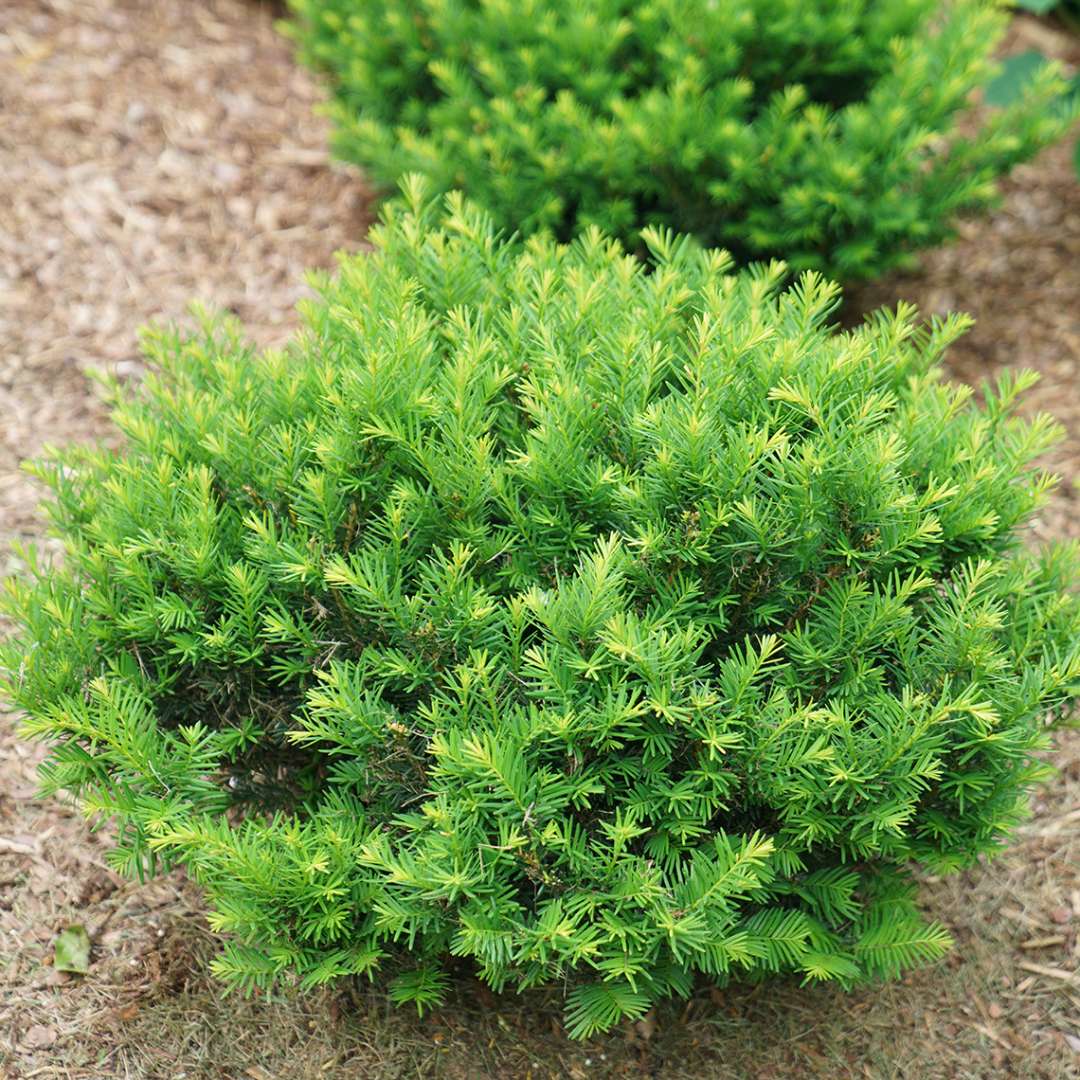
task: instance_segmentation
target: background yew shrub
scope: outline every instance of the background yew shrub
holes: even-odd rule
[[[423,171],[438,190],[461,188],[511,231],[549,230],[564,240],[595,224],[637,249],[642,226],[666,226],[732,252],[740,262],[780,256],[796,269],[816,268],[842,280],[874,276],[950,236],[958,216],[994,202],[996,179],[1062,133],[1076,110],[1054,104],[1065,88],[1054,64],[1039,72],[1008,108],[966,117],[974,92],[993,74],[992,55],[1010,15],[997,0],[479,0],[289,0],[296,16],[290,30],[304,59],[330,76],[336,152],[391,188],[406,171]]]

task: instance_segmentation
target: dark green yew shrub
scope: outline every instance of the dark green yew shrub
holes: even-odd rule
[[[510,231],[552,230],[560,240],[593,223],[636,247],[642,225],[669,227],[732,251],[740,261],[781,256],[795,269],[816,268],[842,280],[876,275],[951,235],[957,215],[992,203],[997,178],[1063,132],[1069,118],[1048,106],[1064,87],[1054,67],[1043,70],[1011,108],[957,127],[973,93],[992,73],[991,57],[1009,13],[993,0],[474,0],[291,0],[301,56],[331,77],[336,153],[365,167],[377,182],[392,186],[405,171],[423,171],[440,191],[460,187]]]
[[[912,863],[949,871],[994,850],[1024,811],[1050,725],[1068,710],[1080,671],[1074,550],[1024,548],[1022,526],[1051,484],[1029,465],[1056,435],[1050,421],[1010,415],[1027,376],[1000,384],[983,407],[939,377],[938,357],[966,324],[958,317],[918,330],[911,310],[880,314],[849,334],[826,326],[839,291],[812,273],[784,292],[779,263],[732,276],[726,256],[647,230],[648,266],[594,230],[568,247],[544,238],[504,245],[485,216],[453,195],[442,208],[413,181],[373,235],[374,252],[346,259],[306,310],[307,330],[284,352],[252,353],[231,323],[208,322],[202,334],[150,333],[146,345],[159,370],[140,387],[114,391],[124,450],[68,448],[37,467],[67,557],[9,585],[7,607],[22,628],[2,652],[8,693],[27,714],[26,731],[51,743],[44,788],[76,792],[87,812],[119,822],[116,864],[129,871],[181,863],[206,889],[226,943],[216,971],[242,989],[295,973],[305,985],[386,968],[397,999],[424,1006],[440,998],[450,957],[465,957],[494,988],[567,983],[569,1030],[584,1036],[689,988],[699,973],[716,983],[784,974],[851,985],[939,956],[949,937],[917,913],[908,874]]]

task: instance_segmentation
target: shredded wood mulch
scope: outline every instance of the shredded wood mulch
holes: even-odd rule
[[[4,1078],[145,1078],[486,1077],[846,1077],[924,1080],[1016,1076],[1062,1080],[1080,1073],[1080,739],[1061,738],[1058,777],[1036,795],[1033,819],[999,861],[962,876],[924,882],[925,905],[958,939],[949,961],[892,985],[853,994],[791,986],[707,991],[584,1047],[565,1040],[557,994],[499,998],[461,976],[451,1006],[421,1021],[389,1006],[379,988],[224,1000],[207,971],[213,951],[197,891],[175,873],[145,884],[121,880],[104,863],[108,844],[66,806],[33,799],[38,749],[15,738],[13,717],[0,715],[0,1076]],[[360,247],[373,203],[362,176],[327,162],[325,124],[311,111],[321,95],[272,27],[278,9],[241,0],[6,0],[0,40],[0,571],[18,568],[11,541],[41,537],[34,486],[17,465],[47,443],[107,436],[103,413],[84,372],[96,366],[139,377],[138,327],[149,319],[181,319],[192,297],[238,313],[258,343],[278,343],[292,328],[305,268],[331,265],[334,249]],[[1011,366],[1034,366],[1044,377],[1029,404],[1057,414],[1068,436],[1051,462],[1065,480],[1033,531],[1041,538],[1080,536],[1075,483],[1080,471],[1080,193],[1066,145],[1017,172],[999,214],[964,226],[958,243],[926,256],[919,271],[851,293],[847,315],[905,297],[929,314],[957,308],[974,312],[979,324],[951,353],[954,374],[977,384]],[[85,925],[93,944],[86,977],[56,972],[51,965],[54,935],[71,924]],[[1044,23],[1019,19],[1009,45],[1080,60],[1078,41]]]
[[[101,412],[86,388],[85,369],[101,365],[132,374],[139,369],[137,329],[150,319],[181,317],[193,298],[240,314],[259,343],[277,341],[292,325],[305,267],[328,265],[335,249],[360,245],[370,217],[371,198],[359,174],[328,166],[326,124],[312,113],[319,96],[312,79],[292,62],[288,44],[274,30],[271,9],[253,3],[150,0],[6,0],[0,32],[0,413],[0,514],[5,532],[34,532],[33,498],[15,474],[17,463],[51,440],[89,437],[101,430]]]

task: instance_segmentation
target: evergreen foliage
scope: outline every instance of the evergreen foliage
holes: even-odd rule
[[[1080,0],[1014,0],[1016,8],[1041,15],[1053,13],[1060,16],[1068,22],[1073,23],[1080,13]]]
[[[450,958],[465,958],[494,989],[567,983],[569,1030],[585,1037],[693,985],[786,975],[855,985],[940,956],[949,936],[917,912],[908,867],[953,870],[997,849],[1045,768],[1036,757],[1078,690],[1080,619],[1073,548],[1026,549],[1021,531],[1052,483],[1030,465],[1057,435],[1052,422],[1012,415],[1029,376],[1004,379],[977,408],[969,391],[942,381],[937,360],[966,324],[957,316],[920,329],[906,307],[841,334],[827,325],[839,290],[811,272],[785,291],[781,263],[732,274],[726,255],[647,229],[648,266],[594,229],[567,247],[545,237],[504,244],[488,217],[454,195],[433,202],[415,177],[373,234],[373,252],[346,259],[306,309],[306,330],[285,351],[252,352],[232,322],[207,320],[199,333],[149,332],[145,344],[157,370],[137,389],[112,388],[124,450],[66,448],[36,466],[66,557],[7,584],[6,607],[21,628],[2,650],[5,692],[27,713],[26,733],[50,741],[44,790],[74,792],[89,815],[119,823],[114,865],[132,874],[180,863],[206,888],[225,944],[215,970],[245,991],[294,975],[305,987],[382,969],[396,1000],[425,1009],[444,995]]]
[[[1050,107],[1065,88],[1055,65],[1046,68],[1012,107],[959,129],[958,119],[993,72],[992,54],[1009,14],[997,0],[548,0],[289,0],[297,18],[289,29],[304,59],[332,77],[336,153],[365,167],[378,183],[391,186],[405,172],[424,172],[440,192],[458,188],[489,209],[502,227],[527,233],[548,228],[562,241],[593,224],[636,248],[642,225],[668,227],[731,251],[740,262],[781,257],[795,269],[815,268],[841,280],[874,276],[950,236],[956,216],[994,201],[996,179],[1062,133],[1076,110]]]

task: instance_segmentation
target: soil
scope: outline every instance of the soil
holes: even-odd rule
[[[422,1021],[392,1007],[377,987],[242,999],[223,997],[207,970],[213,951],[198,892],[177,873],[145,883],[125,881],[108,869],[108,836],[95,834],[70,806],[33,799],[39,749],[15,737],[16,718],[0,718],[0,1078],[160,1078],[539,1077],[965,1078],[1080,1077],[1080,737],[1064,734],[1054,758],[1059,774],[1035,796],[1032,820],[1000,859],[956,878],[924,880],[924,906],[952,930],[958,945],[947,961],[895,984],[851,994],[786,985],[701,993],[602,1039],[571,1044],[561,1030],[558,994],[497,998],[462,974],[450,1005]],[[17,466],[50,442],[110,437],[88,370],[99,368],[135,379],[142,370],[136,329],[151,319],[181,320],[192,297],[238,313],[258,344],[279,343],[294,326],[306,268],[332,265],[334,250],[359,248],[372,214],[372,196],[361,175],[328,162],[318,89],[274,29],[275,8],[236,0],[6,0],[0,36],[0,572],[19,569],[18,542],[43,539],[34,484]],[[847,317],[904,297],[929,314],[960,308],[976,315],[976,328],[950,352],[953,374],[977,384],[1013,367],[1033,367],[1043,376],[1028,405],[1055,413],[1066,434],[1050,463],[1063,481],[1033,529],[1033,539],[1080,538],[1076,483],[1080,475],[1080,193],[1068,144],[1051,150],[1009,180],[1000,212],[962,226],[958,242],[924,257],[919,271],[849,293]],[[1037,48],[1076,64],[1080,42],[1051,24],[1022,17],[1007,47]],[[54,936],[69,925],[84,925],[93,944],[89,973],[75,977],[52,968]]]

